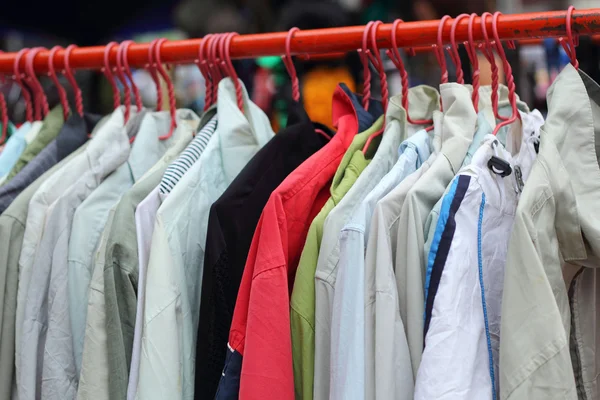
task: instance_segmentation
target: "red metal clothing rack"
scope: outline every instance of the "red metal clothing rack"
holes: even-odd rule
[[[502,40],[511,40],[561,37],[566,35],[566,23],[567,11],[543,12],[501,15],[498,21],[498,31]],[[297,31],[291,41],[291,55],[315,55],[327,53],[340,53],[353,51],[360,47],[365,26]],[[285,54],[285,43],[288,32],[242,35],[234,37],[231,43],[230,54],[231,58],[252,58],[263,56]],[[436,43],[440,20],[400,23],[396,32],[398,46],[403,47],[413,47],[431,46]],[[194,62],[198,57],[199,45],[203,39],[191,39],[165,42],[160,49],[162,62],[170,64],[184,64]],[[76,69],[101,69],[104,61],[104,46],[75,48],[70,55],[70,67]],[[600,34],[600,8],[595,9],[575,10],[572,16],[572,28],[575,33],[581,35]],[[149,44],[134,44],[128,48],[128,61],[132,67],[144,67],[148,62],[148,54]],[[376,31],[378,48],[389,48],[391,44],[392,24],[381,24]],[[0,74],[12,75],[16,53],[0,54]],[[34,68],[37,74],[47,73],[49,51],[39,51],[34,60]],[[456,37],[457,41],[462,42],[468,39],[468,19],[464,19],[457,24]],[[448,19],[444,25],[443,34],[443,43],[448,43],[453,19]],[[59,50],[54,57],[56,69],[64,68],[64,50]],[[114,46],[109,55],[111,66],[116,64],[118,47]],[[476,29],[474,33],[474,41],[484,40],[480,29]],[[487,32],[492,38],[492,18],[487,18]],[[24,56],[20,63],[21,71],[25,66]],[[480,17],[476,17],[475,24],[480,27]]]

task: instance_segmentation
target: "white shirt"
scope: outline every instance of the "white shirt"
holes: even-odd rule
[[[522,113],[523,127],[522,142],[518,155],[513,158],[494,135],[487,135],[482,146],[476,152],[470,165],[465,166],[453,181],[444,199],[435,234],[442,238],[432,246],[434,262],[425,309],[425,346],[415,385],[415,399],[448,399],[453,398],[494,399],[499,395],[498,382],[501,306],[507,250],[519,196],[536,156],[534,143],[539,140],[539,128],[544,123],[539,112],[534,111],[533,115]],[[491,171],[487,164],[494,154],[512,165],[511,175],[503,177]]]

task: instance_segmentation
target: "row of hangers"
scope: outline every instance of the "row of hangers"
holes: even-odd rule
[[[462,14],[454,19],[450,32],[450,45],[443,46],[443,31],[449,16],[443,17],[439,23],[437,43],[431,46],[441,69],[441,83],[447,83],[449,79],[444,50],[448,50],[451,60],[456,68],[456,82],[464,85],[464,77],[456,39],[456,28],[463,19],[468,18],[468,40],[463,43],[473,68],[472,77],[473,87],[472,102],[478,112],[480,70],[477,55],[478,49],[492,66],[492,104],[495,117],[502,122],[495,127],[494,136],[504,126],[511,124],[520,118],[517,108],[515,80],[498,32],[498,18],[502,13],[482,13],[480,27],[484,41],[477,43],[474,39],[476,14]],[[218,82],[226,76],[233,80],[238,106],[243,113],[242,88],[233,65],[230,54],[231,39],[239,34],[232,32],[220,34],[209,34],[204,37],[199,46],[196,63],[205,80],[205,111],[216,102]],[[128,48],[133,42],[128,40],[121,43],[111,42],[105,47],[102,71],[112,87],[114,108],[120,107],[120,92],[116,83],[115,74],[124,88],[125,122],[130,117],[132,91],[137,109],[142,109],[142,101],[128,62]],[[34,57],[44,48],[37,47],[30,49],[22,49],[17,53],[13,66],[13,80],[21,88],[26,105],[26,121],[42,120],[49,110],[48,102],[40,82],[37,78],[33,66]],[[384,65],[377,43],[377,30],[382,21],[371,21],[364,28],[361,48],[357,49],[363,68],[363,107],[368,110],[371,97],[371,63],[379,75],[384,113],[387,108],[389,93]],[[159,75],[166,82],[171,118],[170,131],[159,139],[169,139],[176,127],[175,111],[176,107],[173,83],[161,60],[161,47],[166,40],[162,38],[151,41],[148,52],[148,63],[144,68],[150,73],[157,90],[157,112],[162,110],[163,95]],[[401,103],[407,114],[407,121],[412,124],[429,125],[428,130],[433,129],[431,120],[413,120],[408,113],[408,74],[397,46],[397,26],[405,21],[398,19],[393,22],[391,38],[392,47],[385,52],[398,70],[401,78]],[[498,112],[499,71],[494,54],[494,49],[500,58],[506,78],[512,112],[511,117],[501,117]],[[291,78],[293,100],[300,101],[299,80],[291,57],[291,41],[298,28],[294,27],[288,31],[282,60]],[[55,53],[63,48],[56,46],[50,50],[48,61],[48,75],[57,88],[65,119],[71,114],[66,92],[59,81],[55,65]],[[576,69],[579,65],[575,51],[579,39],[572,31],[572,15],[575,8],[571,6],[567,10],[566,23],[567,37],[558,39]],[[72,44],[65,49],[63,74],[74,90],[76,112],[83,117],[82,92],[78,86],[69,63],[71,51],[78,46]],[[8,123],[7,105],[4,96],[0,92],[0,111],[2,115],[2,134],[0,144],[5,142]],[[116,66],[110,66],[109,55],[114,46],[118,46]],[[371,135],[363,149],[365,153],[374,138],[383,133],[383,129]],[[491,16],[493,39],[488,38],[487,22]],[[20,69],[21,59],[25,56],[25,72]],[[508,41],[508,48],[515,49],[514,41]],[[407,49],[407,55],[415,55],[414,49]],[[4,78],[0,77],[0,82],[4,83]],[[306,54],[303,59],[311,58]]]

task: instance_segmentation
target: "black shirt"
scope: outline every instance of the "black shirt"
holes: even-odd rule
[[[209,218],[202,285],[201,303],[197,343],[195,390],[195,399],[214,399],[225,361],[228,337],[238,291],[252,239],[263,209],[272,193],[290,173],[327,143],[327,138],[315,131],[315,127],[331,134],[327,128],[312,123],[303,108],[295,102],[290,108],[288,120],[288,127],[282,130],[259,151],[239,174],[219,199],[211,206]]]

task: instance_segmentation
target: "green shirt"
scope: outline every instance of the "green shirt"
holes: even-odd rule
[[[52,141],[56,138],[64,123],[62,106],[58,105],[51,110],[44,119],[43,124],[36,138],[28,145],[20,156],[18,160],[9,173],[6,178],[5,183],[9,181],[19,172],[48,145]]]
[[[327,216],[350,189],[372,158],[381,140],[381,135],[372,141],[366,155],[363,154],[362,150],[368,139],[372,134],[382,129],[384,119],[382,115],[373,126],[364,132],[356,135],[344,156],[334,176],[330,192],[331,196],[311,224],[301,256],[296,274],[291,300],[291,329],[294,375],[296,399],[313,399],[313,394],[315,335],[315,274],[323,232],[323,227]]]

